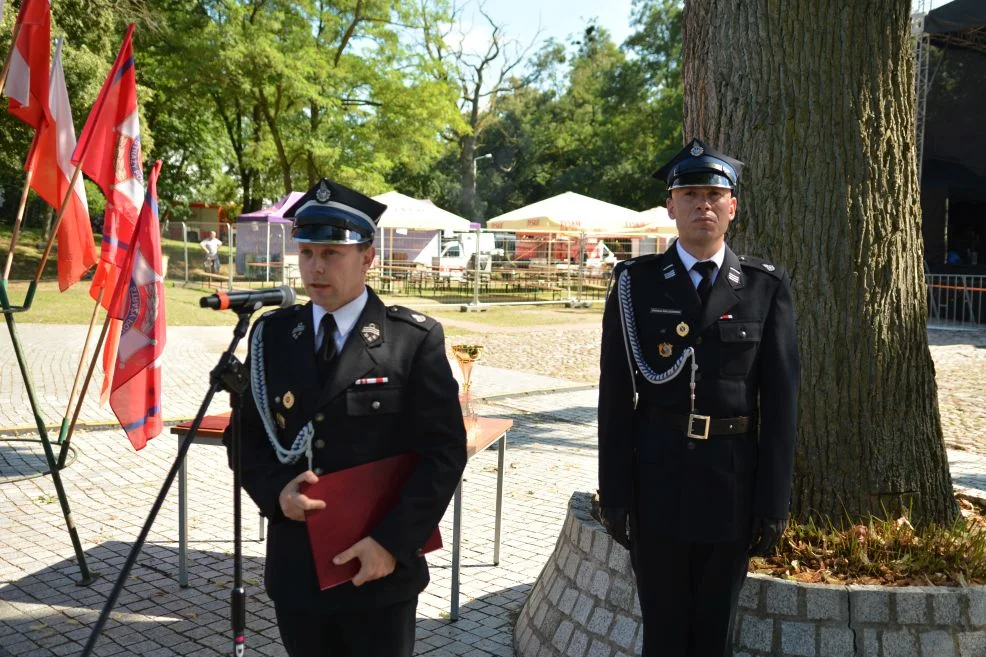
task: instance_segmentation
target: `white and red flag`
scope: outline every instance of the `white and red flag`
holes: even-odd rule
[[[144,198],[140,136],[132,40],[134,25],[130,24],[118,54],[90,113],[72,157],[73,166],[81,163],[82,171],[100,187],[106,198],[100,256],[90,289],[90,297],[100,299],[100,291],[104,291],[101,303],[108,311],[133,235],[135,226]],[[111,389],[115,359],[122,326],[118,320],[111,320],[103,352],[103,382],[100,401],[105,401]]]
[[[37,130],[48,117],[49,64],[50,52],[50,0],[23,0],[14,28],[17,38],[9,54],[9,68],[2,93],[9,98],[8,111]]]
[[[142,449],[150,439],[162,432],[161,399],[161,358],[166,342],[166,331],[163,276],[156,184],[161,167],[161,160],[154,163],[148,179],[148,189],[117,288],[114,292],[109,314],[122,325],[116,354],[110,405],[135,449]]]
[[[76,145],[75,129],[61,62],[61,43],[60,39],[52,63],[48,100],[50,119],[43,122],[35,136],[25,169],[31,173],[30,186],[50,205],[57,211],[63,203],[74,173],[71,157]],[[82,177],[77,177],[58,227],[58,277],[60,290],[64,291],[79,280],[90,267],[96,263],[97,257]]]
[[[73,166],[81,163],[83,172],[100,187],[106,198],[100,259],[90,289],[91,298],[98,299],[100,289],[105,289],[102,304],[107,309],[129,247],[135,224],[144,199],[144,194],[137,99],[132,40],[134,25],[130,24],[121,48],[90,113],[72,157]]]

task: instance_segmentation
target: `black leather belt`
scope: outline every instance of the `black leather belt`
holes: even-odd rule
[[[654,409],[652,413],[660,421],[666,424],[673,429],[683,432],[690,438],[701,440],[707,439],[711,436],[721,436],[746,434],[750,426],[750,418],[745,416],[728,418],[712,418],[701,414],[682,415],[674,414]]]

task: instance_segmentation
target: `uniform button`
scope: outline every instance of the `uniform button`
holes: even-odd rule
[[[696,338],[695,343],[697,345],[701,345],[703,341],[703,338],[700,336]]]
[[[690,441],[687,444],[687,449],[692,450],[693,450],[696,448],[696,444],[694,442]]]
[[[371,408],[374,410],[379,410],[379,409],[381,405],[379,401],[376,400],[371,403]]]
[[[278,396],[274,398],[274,403],[276,404],[280,404],[281,400],[282,399]]]
[[[315,414],[314,419],[316,422],[320,422],[324,421],[325,418],[323,413],[320,412]]]
[[[739,337],[741,338],[745,338],[747,334],[745,330],[741,330],[739,333]]]
[[[314,447],[318,449],[321,449],[325,447],[325,441],[321,439],[317,439],[319,440],[314,441]]]
[[[322,468],[318,467],[317,467],[313,470],[316,475],[321,475],[324,471]]]

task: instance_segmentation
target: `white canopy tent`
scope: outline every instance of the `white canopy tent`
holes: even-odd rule
[[[572,233],[619,235],[631,230],[636,231],[648,221],[639,212],[572,192],[567,192],[512,211],[491,219],[487,223],[487,230],[506,230],[523,232]]]
[[[372,198],[387,206],[378,224],[378,228],[401,228],[420,231],[470,231],[470,222],[466,219],[440,208],[429,201],[425,201],[413,198],[395,191],[391,191]]]
[[[635,232],[654,236],[665,237],[673,237],[677,236],[677,229],[676,222],[668,214],[666,207],[662,206],[658,206],[638,213],[645,220],[645,224]]]
[[[376,243],[380,257],[381,266],[384,262],[430,267],[441,252],[441,238],[443,233],[469,231],[472,225],[468,220],[445,210],[428,201],[416,199],[395,191],[391,191],[372,198],[388,207],[379,219]]]

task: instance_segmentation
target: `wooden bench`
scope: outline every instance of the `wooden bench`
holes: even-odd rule
[[[201,275],[205,278],[205,285],[211,289],[214,283],[217,289],[224,287],[228,282],[228,278],[226,275],[206,272]]]

